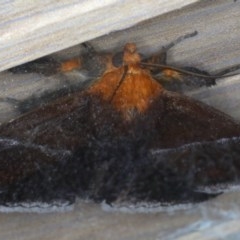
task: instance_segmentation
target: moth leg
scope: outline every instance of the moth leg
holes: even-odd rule
[[[53,58],[48,56],[47,57],[43,57],[33,61],[17,66],[7,70],[15,74],[36,73],[43,74],[43,75],[48,76],[49,76],[57,73],[60,66],[60,63]]]
[[[195,37],[198,33],[199,32],[195,31],[191,33],[188,33],[179,37],[173,41],[169,43],[169,44],[164,47],[167,51],[171,48],[175,46],[180,43],[186,39],[193,37]]]
[[[184,74],[177,71],[166,68],[167,69],[156,68],[153,67],[149,69],[153,75],[158,75],[154,77],[168,90],[181,92],[198,88],[204,86],[212,86],[216,84],[216,77],[211,78],[212,75],[206,71],[193,67],[186,67],[182,67],[181,69],[189,71],[193,73],[200,74],[211,77],[209,78],[203,78],[199,76],[196,76]],[[197,31],[181,36],[167,45],[162,47],[161,51],[147,59],[143,62],[158,64],[165,65],[167,64],[167,53],[169,49],[188,38],[193,37],[197,35]],[[234,71],[240,69],[240,64],[232,67],[222,70],[213,75],[221,76]]]
[[[167,65],[167,52],[173,47],[180,43],[186,39],[196,36],[198,33],[199,32],[195,31],[191,33],[189,33],[179,37],[168,44],[167,45],[162,47],[160,51],[146,59],[143,60],[143,62],[157,64]],[[152,67],[151,69],[150,67],[151,72],[153,75],[164,72],[165,70],[160,69],[156,67],[157,68]],[[175,72],[175,71],[167,69],[166,75],[171,75],[170,72],[171,71]],[[173,74],[175,74],[174,72]]]
[[[206,71],[193,67],[183,67],[182,69],[189,71],[193,73],[201,74],[207,76],[209,76],[209,78],[203,78],[203,77],[184,74],[179,73],[179,77],[180,81],[177,81],[177,78],[172,78],[168,81],[165,81],[165,83],[161,83],[169,90],[181,92],[187,91],[199,88],[204,86],[206,87],[210,87],[216,85],[216,80],[218,79],[214,76],[218,76],[220,77],[238,70],[240,69],[240,64],[233,66],[219,71],[212,74]],[[165,79],[162,77],[163,80],[160,81],[162,81]]]
[[[65,73],[68,72],[75,70],[85,70],[89,71],[90,62],[97,56],[97,52],[91,44],[87,43],[82,43],[81,46],[83,46],[85,50],[86,50],[84,54],[80,55],[80,54],[77,56],[73,58],[67,59],[59,64],[58,71],[59,72]]]
[[[215,73],[214,74],[214,75],[223,76],[229,73],[235,72],[236,71],[240,69],[240,64],[236,65],[235,65],[231,67],[221,70]]]
[[[58,60],[50,56],[43,57],[27,63],[14,67],[8,70],[9,71],[16,74],[31,73],[37,73],[41,74],[45,76],[49,76],[53,75],[57,73],[64,73],[79,69],[79,70],[83,68],[82,63],[82,59],[78,53],[78,56],[71,58],[67,58],[64,60]],[[95,54],[96,56],[96,51],[88,44],[83,42],[82,46],[87,49],[87,54],[91,56]]]
[[[178,71],[166,68],[165,69],[156,67],[151,67],[150,70],[152,74],[167,90],[183,92],[182,86],[185,80],[185,76],[178,72]],[[170,49],[180,43],[186,39],[196,36],[199,32],[195,31],[194,32],[183,35],[174,40],[165,46],[163,46],[161,50],[157,53],[153,55],[149,58],[145,60],[145,62],[150,63],[156,64],[167,65],[167,54]],[[196,70],[199,74],[198,70]],[[202,82],[201,85],[203,85]]]
[[[180,69],[188,71],[192,73],[200,74],[205,76],[209,76],[209,78],[206,78],[199,76],[185,74],[180,72],[168,69],[164,69],[162,73],[158,74],[155,78],[164,88],[170,91],[181,92],[183,92],[199,88],[204,86],[208,87],[212,86],[216,84],[216,81],[214,77],[211,77],[211,74],[210,74],[206,71],[193,67],[183,67]]]

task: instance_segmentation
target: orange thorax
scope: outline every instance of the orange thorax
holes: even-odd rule
[[[121,112],[125,119],[129,119],[132,111],[140,113],[144,113],[148,108],[151,103],[159,96],[163,89],[161,85],[152,78],[148,70],[141,68],[139,64],[140,62],[140,57],[136,50],[135,44],[129,44],[131,43],[125,45],[124,51],[124,55],[123,60],[124,66],[117,68],[111,65],[99,80],[89,88],[88,92],[92,95],[96,95],[100,96],[103,100],[108,101],[113,105],[116,110]]]

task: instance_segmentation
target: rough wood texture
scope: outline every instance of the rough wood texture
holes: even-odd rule
[[[214,201],[210,201],[199,205],[186,206],[186,209],[178,210],[170,209],[164,212],[157,212],[158,209],[152,209],[152,212],[145,212],[140,208],[138,213],[122,208],[122,212],[114,210],[109,207],[99,205],[80,201],[71,212],[47,213],[43,214],[35,213],[16,213],[0,214],[0,235],[2,239],[11,240],[33,240],[37,239],[46,240],[70,240],[90,240],[88,239],[105,240],[165,240],[200,240],[239,239],[240,234],[239,231],[240,218],[239,213],[239,193],[228,193],[221,196]]]
[[[103,211],[99,205],[88,203],[82,203],[76,204],[74,211],[66,213],[32,214],[20,213],[0,214],[0,235],[2,239],[30,239],[40,239],[44,240],[51,239],[109,239],[113,240],[128,239],[190,239],[216,239],[227,238],[238,239],[240,235],[238,226],[240,225],[239,204],[239,192],[230,192],[223,195],[209,202],[195,206],[189,210],[173,211],[158,213],[138,214],[134,213],[108,212]],[[181,65],[190,65],[206,69],[213,72],[232,65],[240,63],[240,50],[239,45],[240,33],[239,29],[240,7],[240,2],[231,0],[218,0],[214,1],[203,1],[192,6],[160,16],[130,29],[114,33],[91,41],[99,50],[121,48],[126,42],[134,41],[143,52],[153,52],[158,48],[185,33],[195,30],[199,32],[198,36],[187,40],[170,51],[169,62]],[[39,92],[67,83],[65,78],[57,76],[47,78],[34,74],[17,76],[4,72],[0,76],[1,96],[8,96],[19,99],[23,99],[35,92]],[[240,76],[220,80],[217,86],[209,89],[201,89],[190,94],[227,112],[240,120],[240,97],[239,93],[240,83]],[[15,116],[14,107],[9,110],[9,104],[1,103],[1,118],[5,120]],[[26,57],[17,51],[16,58],[13,64],[32,59]],[[3,66],[4,57],[1,66],[7,67],[11,59],[7,57]],[[36,42],[33,49],[38,48],[47,43]],[[2,50],[5,55],[10,48],[11,43],[8,48],[6,44],[6,52]],[[70,50],[74,53],[78,47]],[[46,52],[41,51],[37,54],[45,54]],[[67,38],[70,32],[66,32]]]
[[[0,59],[0,70],[2,70],[40,57],[94,38],[110,32],[115,31],[129,27],[139,22],[187,5],[197,1],[195,0],[175,0],[171,1],[165,0],[161,0],[156,5],[156,1],[137,1],[139,0],[129,1],[107,0],[101,1],[93,0],[83,1],[69,0],[71,1],[61,0],[60,1],[54,0],[48,1],[47,3],[39,0],[33,1],[16,0],[12,1],[5,0],[1,3],[0,18],[1,25],[0,34],[1,37],[0,42],[1,48]]]

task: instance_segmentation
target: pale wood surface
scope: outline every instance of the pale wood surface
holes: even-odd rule
[[[97,37],[105,34],[132,26],[139,22],[175,9],[182,7],[197,1],[195,0],[162,0],[156,1],[152,0],[144,1],[134,0],[130,1],[108,0],[87,0],[83,1],[73,0],[53,0],[45,1],[37,0],[33,1],[29,0],[1,0],[0,21],[1,25],[0,32],[0,44],[1,48],[0,55],[0,70],[2,70],[40,57]]]
[[[130,211],[126,213],[122,212],[104,211],[99,204],[80,202],[76,204],[74,210],[69,212],[49,213],[5,213],[0,214],[0,235],[1,239],[12,240],[81,240],[174,240],[200,240],[239,239],[240,234],[239,231],[240,220],[239,207],[239,200],[240,193],[227,193],[212,201],[200,204],[193,205],[184,210],[171,210],[163,212],[143,213],[138,213]]]
[[[211,201],[194,206],[187,210],[174,211],[159,213],[128,213],[103,211],[100,205],[80,202],[76,204],[74,210],[66,213],[49,213],[45,214],[27,213],[0,213],[0,238],[8,240],[56,239],[60,240],[71,239],[121,240],[130,239],[146,240],[159,239],[190,239],[209,239],[216,240],[221,238],[228,239],[238,239],[240,235],[238,226],[240,226],[239,202],[240,196],[239,192],[226,193]],[[127,30],[117,32],[92,40],[91,43],[99,50],[121,49],[125,42],[134,41],[142,52],[151,53],[183,34],[196,30],[200,33],[196,37],[189,39],[175,47],[169,52],[169,62],[179,65],[191,65],[213,72],[232,65],[240,63],[240,49],[239,45],[240,33],[239,25],[240,13],[240,1],[235,2],[231,0],[218,0],[214,1],[204,1],[177,11],[168,13],[135,26]],[[65,76],[44,77],[36,74],[25,74],[17,76],[4,71],[0,76],[0,97],[9,96],[20,100],[50,88],[55,88],[69,81],[82,81],[76,73],[72,74],[67,80]],[[216,87],[208,89],[203,88],[188,94],[217,107],[227,112],[239,120],[240,116],[240,76],[221,80]],[[0,103],[1,121],[17,116],[13,106],[6,103]],[[67,52],[74,54],[79,50],[78,46],[57,54],[61,58]]]

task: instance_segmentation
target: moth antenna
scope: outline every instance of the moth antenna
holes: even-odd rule
[[[221,74],[217,75],[206,75],[198,73],[195,73],[190,71],[175,67],[167,65],[158,64],[154,64],[141,62],[140,65],[144,67],[153,67],[163,69],[168,69],[172,70],[185,74],[193,76],[195,76],[209,79],[218,78],[222,78],[229,77],[237,75],[239,75],[235,73],[233,74],[224,75],[230,72],[235,71],[238,69],[240,69],[240,64],[232,67],[228,69],[222,70],[224,71],[219,73]]]

